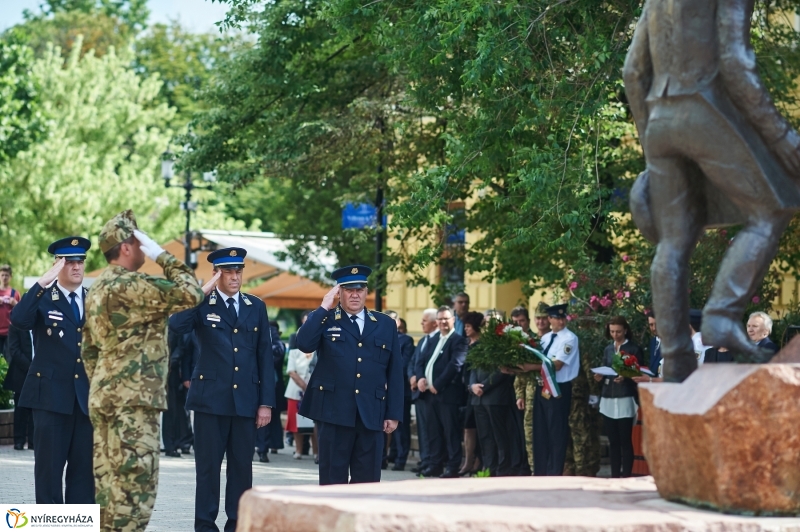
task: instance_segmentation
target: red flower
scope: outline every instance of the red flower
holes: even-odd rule
[[[498,324],[495,329],[495,335],[500,336],[502,336],[504,332],[504,329],[506,325],[505,323],[498,323]]]
[[[636,362],[634,358],[630,356],[625,356],[624,358],[623,356],[623,361],[626,366],[632,366],[636,364]]]

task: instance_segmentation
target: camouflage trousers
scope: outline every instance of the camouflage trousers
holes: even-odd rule
[[[536,379],[533,373],[526,373],[517,376],[514,385],[517,399],[523,399],[525,407],[524,410],[524,433],[528,459],[532,471],[533,467],[533,413],[535,401],[536,383]]]
[[[600,470],[600,424],[599,413],[588,404],[588,396],[580,395],[573,397],[569,419],[570,433],[570,441],[568,445],[565,463],[564,475],[571,475],[595,477]]]
[[[144,531],[150,519],[155,501],[157,488],[160,444],[159,420],[161,412],[153,407],[110,407],[103,409],[90,409],[90,416],[94,429],[94,468],[96,499],[101,511],[101,531]]]

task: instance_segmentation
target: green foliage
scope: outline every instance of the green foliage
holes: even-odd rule
[[[29,21],[55,17],[61,13],[81,13],[91,15],[102,15],[115,18],[136,32],[145,29],[150,12],[147,6],[147,0],[45,0],[40,6],[41,12],[36,14],[26,9],[23,14],[25,19]]]
[[[30,70],[33,59],[31,51],[25,46],[0,40],[0,165],[5,164],[11,158],[37,140],[43,132],[44,120],[39,108],[39,88],[30,74]]]
[[[20,152],[5,166],[0,166],[0,187],[5,192],[0,198],[0,256],[13,263],[19,283],[25,275],[40,275],[53,260],[46,253],[47,245],[57,238],[72,234],[87,236],[96,244],[97,234],[106,220],[121,210],[131,208],[136,212],[140,225],[156,239],[162,241],[181,234],[183,219],[179,206],[181,191],[175,189],[165,190],[160,175],[160,155],[168,145],[173,133],[166,125],[174,112],[163,103],[157,103],[161,82],[156,78],[141,79],[131,67],[130,57],[111,52],[99,58],[90,53],[81,57],[77,45],[65,62],[56,48],[32,64],[31,75],[39,87],[42,112],[48,117],[46,134],[43,139]],[[203,207],[195,223],[199,226],[245,228],[226,220],[222,212],[224,205]],[[96,245],[90,250],[87,260],[87,271],[104,266],[105,261]]]
[[[12,408],[12,403],[13,393],[11,390],[7,390],[0,388],[0,410],[8,409]],[[1,385],[4,381],[8,371],[8,364],[4,356],[0,356],[0,383]]]

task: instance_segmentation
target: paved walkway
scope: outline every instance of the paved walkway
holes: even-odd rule
[[[194,459],[192,455],[179,458],[166,458],[162,453],[160,463],[159,488],[153,515],[147,531],[191,531],[193,527],[195,481]],[[0,446],[0,506],[15,503],[34,503],[33,451],[15,451],[12,446]],[[277,454],[269,454],[271,462],[266,464],[254,462],[254,485],[314,485],[318,483],[317,468],[312,458],[304,456],[302,460],[293,460],[290,449],[283,449]],[[383,471],[382,479],[386,481],[407,480],[415,477],[411,472]],[[220,504],[220,515],[216,521],[222,531],[226,518],[224,512],[224,500]],[[225,483],[224,462],[223,467],[221,492],[224,499]],[[416,459],[411,458],[411,463],[416,463]]]

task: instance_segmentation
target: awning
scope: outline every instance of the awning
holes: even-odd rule
[[[309,279],[286,272],[282,272],[248,291],[259,297],[269,306],[273,307],[297,309],[315,309],[319,307],[323,298],[331,288],[331,286],[323,286]],[[366,305],[374,309],[374,294],[368,294]]]

